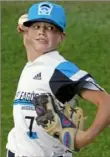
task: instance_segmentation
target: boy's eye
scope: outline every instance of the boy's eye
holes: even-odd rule
[[[38,25],[33,25],[32,27],[35,29],[39,29],[41,27]]]
[[[42,28],[46,31],[55,31],[56,29],[56,27],[49,25],[42,26],[38,25],[32,25],[32,28],[36,30],[38,30]]]
[[[46,26],[46,29],[49,30],[54,30],[54,27],[52,26]]]

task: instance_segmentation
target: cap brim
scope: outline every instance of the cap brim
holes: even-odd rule
[[[46,19],[40,18],[38,19],[26,21],[23,23],[25,25],[23,26],[30,27],[33,23],[38,22],[45,22],[50,23],[54,25],[59,29],[61,30],[59,31],[63,31],[63,30],[58,24],[53,21],[49,19]]]

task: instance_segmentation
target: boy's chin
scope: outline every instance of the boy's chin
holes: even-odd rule
[[[41,47],[40,49],[40,47],[36,49],[38,52],[43,54],[47,52],[49,52],[53,49],[51,48]]]

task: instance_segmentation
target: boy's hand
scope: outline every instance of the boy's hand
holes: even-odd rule
[[[23,33],[26,29],[27,31],[27,27],[24,26],[23,23],[28,20],[28,16],[29,15],[25,14],[21,16],[18,21],[17,31]]]

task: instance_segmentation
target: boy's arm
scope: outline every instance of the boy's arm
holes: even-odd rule
[[[82,91],[81,96],[86,100],[92,102],[92,103],[97,105],[98,110],[97,111],[96,116],[92,124],[88,130],[84,132],[83,132],[79,135],[76,136],[75,145],[76,148],[79,149],[85,146],[93,141],[104,129],[106,127],[110,124],[110,94],[107,93],[103,91],[95,91],[86,89]]]

